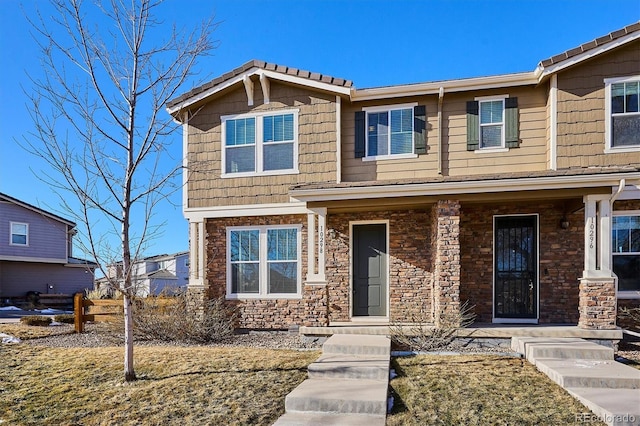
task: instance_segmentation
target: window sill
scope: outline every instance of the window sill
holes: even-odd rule
[[[501,153],[508,152],[510,148],[482,148],[484,149],[479,149],[474,151],[475,154],[484,154]]]
[[[623,153],[632,152],[640,152],[640,145],[636,145],[638,146],[631,146],[612,148],[609,147],[605,148],[604,153],[607,154]]]
[[[282,175],[290,175],[299,174],[299,169],[292,169],[290,170],[279,170],[264,172],[258,172],[260,173],[253,172],[231,173],[223,173],[219,176],[222,178],[228,178],[251,177],[271,176]]]
[[[640,291],[618,291],[617,296],[618,299],[640,299]]]
[[[375,156],[363,157],[362,160],[364,162],[376,161],[385,160],[390,160],[407,159],[418,158],[418,154],[397,154],[393,155],[389,155]]]
[[[228,300],[275,300],[290,299],[288,300],[297,299],[302,299],[302,295],[297,293],[295,294],[227,294],[225,298]]]

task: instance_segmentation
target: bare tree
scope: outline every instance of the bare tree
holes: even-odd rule
[[[84,250],[97,261],[113,289],[122,293],[124,300],[124,376],[126,381],[136,380],[133,362],[132,303],[136,296],[135,282],[132,278],[132,265],[159,229],[153,218],[155,208],[177,187],[174,179],[179,169],[177,158],[166,166],[167,150],[175,125],[164,111],[165,105],[195,72],[196,60],[216,48],[216,43],[210,39],[216,25],[211,18],[186,32],[166,25],[156,17],[163,0],[51,0],[53,16],[39,15],[29,20],[42,53],[43,77],[32,78],[29,109],[34,125],[33,132],[25,137],[27,148],[44,159],[50,168],[42,177],[59,193],[64,207],[83,227]],[[121,273],[109,275],[108,266],[117,259]]]

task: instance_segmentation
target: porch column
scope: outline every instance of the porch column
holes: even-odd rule
[[[305,326],[327,326],[329,323],[328,310],[328,291],[325,273],[325,239],[326,217],[326,208],[309,209],[307,216],[307,276],[304,284],[303,301],[305,308]]]
[[[194,298],[197,303],[196,314],[200,317],[203,313],[202,309],[204,301],[207,298],[205,285],[206,265],[205,236],[205,219],[200,221],[189,222],[189,277],[187,290],[190,296]]]
[[[579,316],[578,327],[588,329],[614,329],[616,325],[616,284],[611,268],[611,195],[602,194],[584,196],[585,210],[585,226],[584,230],[585,242],[585,261],[583,275],[580,279],[579,294]]]
[[[460,311],[460,277],[461,273],[460,258],[460,204],[458,200],[439,200],[433,207],[432,245],[434,249],[433,258],[433,286],[434,298],[433,309],[434,323],[438,325],[442,324],[443,315],[455,317]]]

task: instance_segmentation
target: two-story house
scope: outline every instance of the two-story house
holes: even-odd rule
[[[157,295],[165,291],[171,292],[181,288],[186,289],[189,277],[189,252],[180,252],[168,255],[169,254],[156,255],[134,260],[131,267],[132,282],[136,289],[136,294],[140,297],[146,297],[150,295]],[[122,262],[112,264],[107,266],[107,277],[103,277],[96,280],[94,288],[97,290],[106,294],[111,294],[114,292],[109,287],[109,281],[117,280],[121,280],[123,275],[122,266]]]
[[[518,324],[572,324],[584,329],[615,329],[617,303],[636,303],[640,296],[640,23],[636,23],[541,62],[531,72],[361,89],[356,89],[351,81],[254,60],[172,100],[166,110],[182,124],[184,154],[184,213],[190,224],[190,290],[207,298],[222,297],[239,307],[241,328],[281,328],[373,323],[385,324],[421,311],[437,322],[441,311],[457,311],[465,300],[474,306],[478,322]]]
[[[24,202],[0,192],[0,298],[23,297],[29,290],[44,293],[73,294],[92,287],[96,264],[90,261],[73,257],[73,237],[76,233],[75,223],[52,213]]]

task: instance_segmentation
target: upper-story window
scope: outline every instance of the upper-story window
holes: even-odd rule
[[[374,107],[366,107],[355,113],[355,157],[367,160],[396,159],[401,158],[414,158],[419,154],[426,153],[426,108],[413,103],[397,105]]]
[[[618,291],[622,292],[629,291],[640,292],[640,212],[619,212],[620,215],[613,216],[612,221],[612,240],[613,262],[613,270],[618,278]]]
[[[260,174],[280,174],[297,172],[297,122],[298,110],[288,110],[277,113],[248,114],[244,115],[222,117],[223,127],[222,138],[224,147],[223,152],[223,176],[244,176]]]
[[[29,228],[27,223],[10,222],[10,245],[28,246],[29,242]]]
[[[640,76],[634,76],[636,77],[608,79],[605,80],[606,94],[606,128],[605,132],[606,146],[606,151],[615,152],[634,150],[640,149]]]
[[[519,147],[519,123],[517,98],[506,95],[478,97],[473,101],[467,102],[467,150],[474,151],[485,151],[506,150]]]

